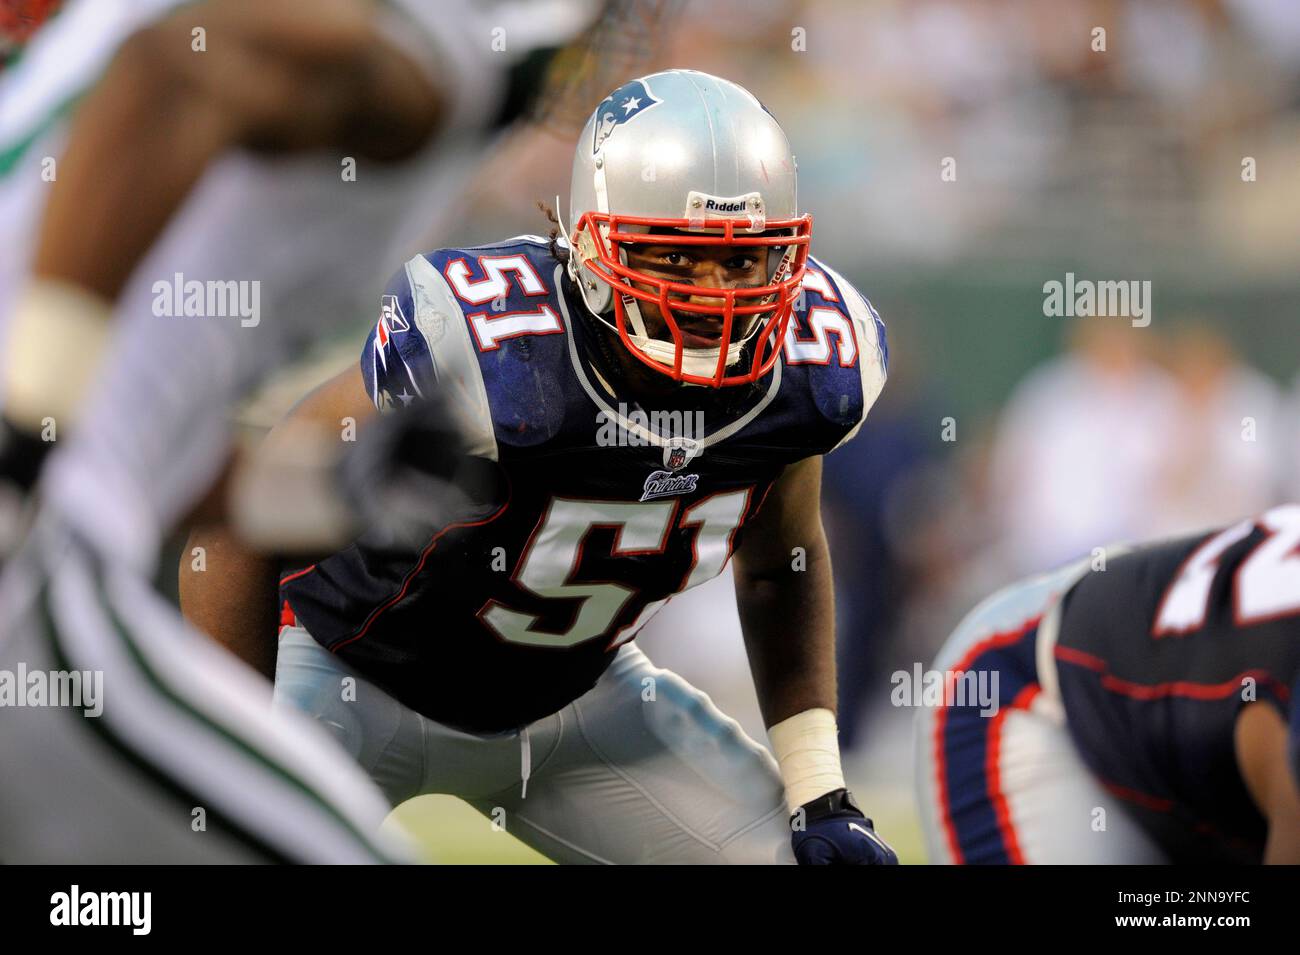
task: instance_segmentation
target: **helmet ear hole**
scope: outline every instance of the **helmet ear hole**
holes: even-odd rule
[[[578,289],[587,308],[595,315],[599,317],[612,308],[612,287],[592,274],[592,267],[587,264],[599,261],[594,238],[590,232],[591,224],[577,223],[574,228],[575,235],[564,234],[569,246],[568,274]]]
[[[588,309],[597,316],[603,315],[611,310],[613,305],[613,289],[609,284],[594,277],[586,266],[580,263],[576,269],[573,277]]]

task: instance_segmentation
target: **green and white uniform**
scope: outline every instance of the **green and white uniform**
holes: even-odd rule
[[[493,135],[518,64],[539,45],[550,45],[584,24],[581,18],[539,32],[519,21],[507,55],[490,49],[491,28],[506,14],[494,5],[403,0],[378,6],[380,29],[419,63],[433,64],[450,111],[434,141],[400,167],[361,165],[353,182],[341,175],[340,156],[316,154],[266,161],[241,153],[225,155],[207,172],[129,281],[114,309],[114,336],[72,435],[61,437],[43,472],[37,525],[0,582],[0,676],[75,671],[103,674],[103,712],[93,717],[72,706],[16,706],[0,715],[0,860],[44,862],[384,861],[406,850],[376,841],[388,806],[357,766],[305,718],[269,713],[269,686],[193,630],[151,587],[163,536],[216,478],[230,448],[229,408],[252,387],[319,337],[365,315],[390,266],[428,242],[451,213],[468,171]],[[0,259],[0,342],[26,272],[49,183],[41,174],[45,158],[61,156],[68,120],[127,35],[182,5],[176,0],[71,0],[0,74]],[[170,288],[190,281],[247,283],[257,290],[258,316],[166,315],[153,285],[160,280]]]

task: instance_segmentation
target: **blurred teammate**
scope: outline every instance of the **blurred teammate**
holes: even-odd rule
[[[1300,862],[1300,727],[1292,699],[1300,681],[1300,505],[1286,505],[1223,529],[1163,543],[1106,550],[1104,563],[1085,562],[1009,587],[972,612],[951,637],[934,664],[952,690],[948,705],[920,710],[917,726],[918,789],[931,861],[970,863]],[[955,693],[971,677],[987,681],[996,674],[996,706],[984,706]]]
[[[0,314],[6,314],[0,468],[12,500],[35,480],[46,450],[34,527],[0,583],[0,672],[77,675],[81,706],[21,704],[0,718],[0,857],[7,861],[378,861],[390,856],[375,830],[388,809],[379,795],[325,737],[298,719],[267,719],[264,683],[192,630],[150,586],[163,536],[197,506],[230,456],[229,407],[261,377],[334,326],[384,262],[433,226],[483,140],[527,105],[548,51],[591,21],[592,7],[572,4],[564,17],[513,18],[497,5],[349,0],[107,4],[67,3],[0,76],[5,272],[0,284]],[[492,28],[510,29],[510,54],[491,49]],[[41,177],[48,157],[58,156],[56,176]],[[29,250],[31,281],[20,284]]]
[[[844,788],[835,730],[834,647],[830,568],[819,512],[821,456],[854,435],[885,381],[885,331],[867,301],[842,277],[807,253],[812,221],[796,204],[794,158],[779,124],[751,94],[725,79],[677,69],[628,82],[601,101],[577,139],[566,242],[525,235],[486,246],[442,249],[409,259],[388,285],[359,369],[342,374],[302,401],[293,418],[333,422],[449,396],[467,449],[496,465],[497,492],[408,548],[390,548],[372,536],[286,577],[276,694],[329,726],[395,803],[427,791],[458,795],[557,862],[896,862]],[[679,676],[655,667],[631,641],[670,597],[718,574],[734,552],[741,618],[759,696],[778,762]],[[186,613],[268,672],[274,660],[274,630],[257,625],[276,603],[275,568],[247,557],[239,575],[191,575],[185,586]]]

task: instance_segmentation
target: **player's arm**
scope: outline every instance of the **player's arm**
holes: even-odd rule
[[[1300,864],[1300,793],[1290,757],[1287,722],[1275,707],[1265,702],[1256,702],[1243,707],[1238,716],[1235,728],[1235,745],[1238,765],[1251,797],[1268,822],[1268,833],[1263,861],[1268,864]]]
[[[194,529],[180,561],[179,582],[181,609],[186,619],[270,679],[274,676],[279,616],[278,590],[281,561],[264,547],[258,546],[228,524]],[[330,509],[337,500],[331,487],[320,487],[320,509],[302,500],[320,480],[328,480],[332,471],[309,462],[333,444],[341,454],[341,437],[350,417],[359,430],[376,411],[368,398],[360,370],[353,366],[322,384],[300,401],[264,440],[249,467],[251,487],[242,498],[262,506],[259,512],[245,515],[245,524],[265,532],[276,508],[275,485],[293,487],[294,506],[279,508],[282,514],[309,525],[312,532],[329,534]],[[290,482],[276,480],[284,467],[304,467]],[[197,546],[205,549],[202,570],[197,570],[191,556]],[[282,526],[273,530],[283,541],[296,536]]]
[[[788,467],[773,487],[756,518],[746,527],[744,540],[734,557],[734,574],[738,608],[761,710],[769,728],[809,710],[825,710],[833,720],[836,699],[833,600],[829,552],[820,516],[821,457],[811,457]]]
[[[829,552],[820,515],[821,457],[813,457],[789,466],[772,489],[758,516],[747,527],[743,543],[735,555],[734,576],[740,619],[760,705],[786,788],[786,802],[795,820],[794,847],[799,862],[896,863],[896,856],[874,832],[847,792],[842,773],[835,720],[835,643],[832,580]]]
[[[439,94],[423,69],[375,27],[377,5],[360,0],[225,0],[190,5],[127,38],[75,121],[47,212],[35,261],[36,275],[58,277],[114,300],[131,271],[214,158],[237,147],[278,153],[335,148],[373,159],[397,159],[413,153],[435,129],[443,110]],[[200,26],[205,31],[203,51],[195,51],[193,31]]]
[[[844,786],[835,727],[836,688],[833,595],[829,552],[820,515],[821,457],[811,457],[788,467],[772,488],[758,515],[746,526],[744,539],[734,558],[734,578],[739,614],[760,708],[782,767],[790,810]],[[781,752],[788,744],[798,751],[790,755]],[[799,741],[808,738],[811,749]]]
[[[111,307],[134,269],[212,161],[235,148],[280,152],[335,148],[342,154],[385,160],[408,156],[436,130],[445,111],[436,82],[376,26],[378,5],[366,0],[225,0],[191,4],[126,39],[87,101],[77,111],[44,218],[33,264],[34,281],[19,299],[5,352],[4,418],[0,420],[0,485],[31,486],[47,443],[36,438],[50,422],[71,423],[107,340]],[[204,29],[204,49],[196,51],[193,31]]]

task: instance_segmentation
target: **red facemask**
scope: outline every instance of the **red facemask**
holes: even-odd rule
[[[680,382],[721,387],[755,383],[775,366],[804,275],[812,228],[811,214],[787,220],[767,220],[763,227],[767,232],[778,230],[784,234],[737,234],[737,228],[748,228],[747,220],[715,218],[692,223],[685,219],[666,219],[588,212],[577,221],[572,238],[575,253],[582,249],[586,271],[613,289],[614,325],[624,346],[642,363]],[[755,288],[728,288],[694,285],[651,276],[624,265],[620,251],[624,244],[727,247],[765,250],[777,247],[786,249],[768,285]],[[722,317],[722,325],[717,364],[710,375],[693,374],[684,370],[685,345],[675,314]],[[629,333],[625,297],[657,304],[671,336],[674,356],[671,365],[648,354]],[[752,356],[743,371],[727,375],[727,358],[735,323],[766,314],[770,315],[756,332]],[[665,235],[624,230],[628,226],[682,230],[723,230],[717,233]],[[669,296],[689,296],[722,300],[722,304],[693,303]],[[636,287],[633,282],[649,286],[650,290]]]

